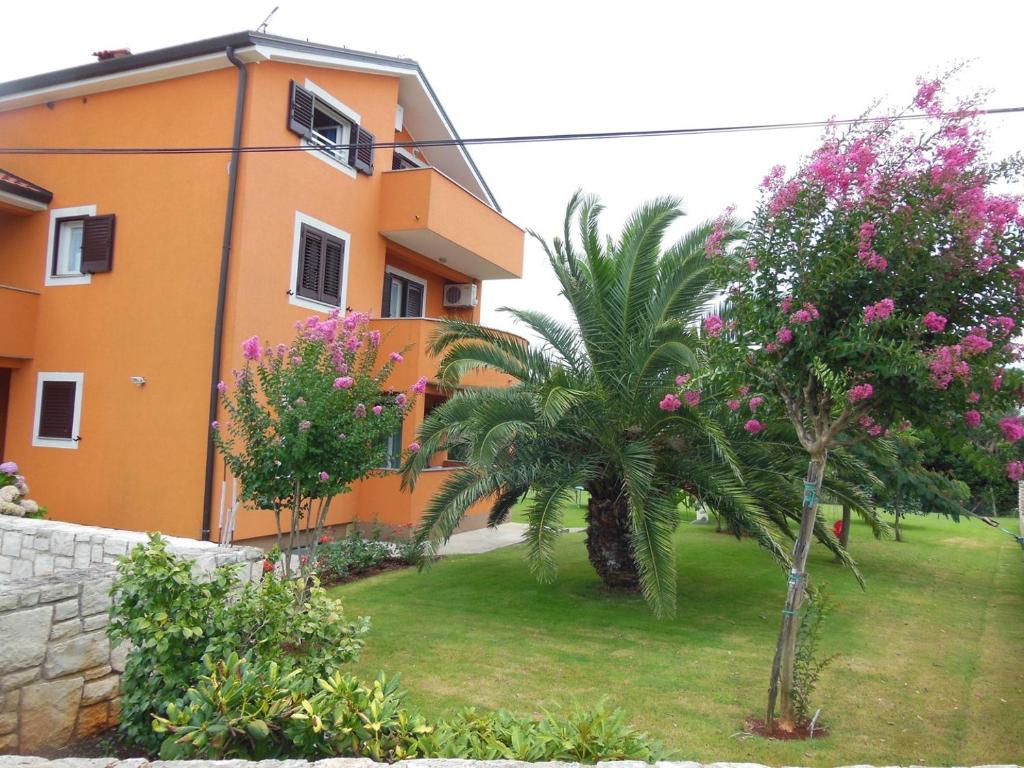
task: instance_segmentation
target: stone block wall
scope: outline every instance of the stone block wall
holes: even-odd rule
[[[111,648],[106,629],[109,622],[110,592],[116,569],[116,559],[147,538],[145,534],[57,522],[0,516],[0,752],[27,754],[59,748],[115,725],[119,714],[120,678],[126,655],[122,648]],[[263,553],[252,547],[220,547],[213,543],[166,536],[171,552],[192,560],[197,574],[210,573],[217,565],[240,563],[238,575],[242,581],[261,578]]]

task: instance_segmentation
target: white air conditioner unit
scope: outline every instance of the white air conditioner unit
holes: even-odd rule
[[[461,308],[474,307],[478,304],[477,291],[477,286],[474,284],[448,284],[444,290],[444,300],[443,305],[447,308]]]

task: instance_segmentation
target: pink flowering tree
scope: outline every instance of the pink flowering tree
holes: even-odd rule
[[[394,366],[402,361],[401,352],[393,351],[381,362],[381,333],[367,328],[368,315],[353,312],[342,318],[336,311],[324,319],[316,315],[297,325],[296,335],[290,344],[268,345],[253,336],[243,343],[244,368],[234,371],[234,384],[218,384],[227,423],[213,422],[214,439],[232,475],[239,480],[242,500],[255,508],[273,510],[285,576],[291,576],[295,550],[305,548],[309,556],[302,561],[315,564],[317,545],[333,499],[349,491],[353,482],[370,475],[385,465],[386,439],[397,431],[415,396],[424,390],[425,380],[419,380],[410,393],[389,391],[388,380]]]
[[[923,120],[864,119],[844,130],[828,129],[821,145],[793,173],[776,166],[763,181],[761,200],[740,242],[728,248],[724,235],[708,245],[708,254],[729,292],[724,322],[703,320],[716,367],[751,386],[751,393],[763,398],[755,416],[737,414],[755,434],[773,419],[788,420],[808,458],[800,528],[793,552],[789,586],[771,679],[767,721],[787,730],[796,727],[792,696],[794,656],[800,609],[805,596],[807,555],[817,517],[819,493],[830,453],[840,446],[879,437],[911,424],[949,429],[968,428],[983,417],[997,422],[1006,441],[1018,441],[1024,434],[1013,400],[1017,377],[1008,366],[1018,359],[1018,346],[1011,340],[1019,323],[1024,274],[1018,263],[1024,248],[1019,198],[995,191],[1017,178],[1020,161],[991,162],[986,155],[975,101],[945,104],[940,81],[923,82],[907,112],[927,114]],[[723,217],[717,230],[727,234],[732,223]],[[780,718],[775,722],[777,696],[781,695]]]

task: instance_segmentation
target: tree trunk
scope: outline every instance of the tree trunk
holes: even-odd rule
[[[840,542],[845,550],[848,546],[848,543],[850,534],[851,516],[851,509],[849,504],[842,504],[842,529],[840,538]]]
[[[775,705],[778,697],[780,704],[780,714],[777,725],[781,730],[792,731],[797,726],[793,699],[794,673],[797,635],[799,627],[798,615],[804,599],[806,582],[806,564],[817,515],[818,499],[827,458],[827,451],[811,456],[805,483],[800,530],[793,549],[791,570],[788,582],[788,589],[770,683],[766,723],[769,728],[775,719]]]
[[[900,519],[901,515],[898,506],[895,511],[895,522],[894,526],[895,540],[898,542],[902,542],[902,539],[900,525]]]
[[[590,495],[588,504],[586,544],[590,563],[606,586],[614,590],[639,591],[640,587],[638,568],[633,555],[631,528],[625,496],[621,484],[615,483],[593,484],[589,489]]]

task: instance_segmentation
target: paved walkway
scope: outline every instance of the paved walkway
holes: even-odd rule
[[[495,528],[484,528],[453,535],[449,541],[439,549],[438,554],[443,556],[448,555],[477,554],[491,551],[521,543],[523,535],[527,528],[526,524],[511,522],[500,525]],[[584,529],[581,528],[566,529],[572,533]]]

